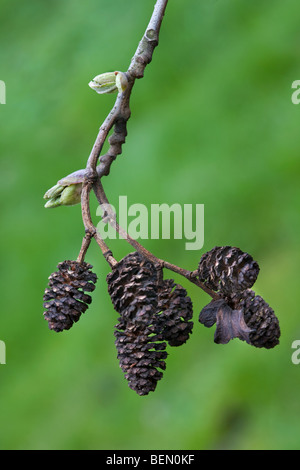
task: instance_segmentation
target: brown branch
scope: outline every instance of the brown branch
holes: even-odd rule
[[[103,206],[106,213],[105,215],[108,222],[120,236],[124,239],[144,257],[160,268],[165,268],[174,272],[184,277],[199,287],[214,299],[216,300],[220,299],[218,294],[210,289],[197,278],[197,273],[194,271],[190,271],[163,260],[154,255],[138,242],[129,235],[118,223],[112,210],[101,181],[98,179],[93,185],[93,189],[99,204]]]
[[[89,196],[92,184],[91,180],[87,180],[83,185],[81,197],[82,216],[86,234],[86,241],[84,241],[79,254],[80,262],[82,262],[84,258],[83,255],[85,255],[86,251],[84,251],[88,242],[88,238],[94,237],[101,250],[103,255],[112,268],[117,262],[113,256],[112,253],[97,231],[92,221],[90,212],[89,201]]]
[[[88,231],[84,237],[83,238],[81,248],[79,254],[77,258],[77,262],[79,263],[83,263],[84,259],[91,242],[92,234]]]
[[[160,28],[168,1],[169,0],[158,0],[155,5],[153,13],[144,35],[138,46],[138,47],[131,61],[128,71],[129,74],[135,78],[142,78],[144,75],[145,66],[151,62],[153,53],[155,48],[158,44]]]
[[[130,116],[129,103],[129,99],[133,83],[129,81],[128,87],[125,91],[118,94],[114,106],[101,126],[87,163],[87,170],[93,175],[95,175],[97,162],[105,141],[112,127],[116,124],[116,128],[115,132],[119,137],[120,133],[125,143],[126,131],[126,127],[124,131],[124,123],[126,123]],[[111,146],[107,154],[106,153],[107,158],[103,157],[101,161],[100,167],[97,171],[100,177],[104,174],[108,174],[109,172],[105,165],[110,165],[116,156],[112,149],[116,150],[113,145],[118,141],[118,136],[114,141],[113,136],[110,139]],[[118,148],[118,152],[121,153],[120,148]]]
[[[125,141],[127,133],[127,122],[131,115],[129,103],[131,92],[136,78],[142,78],[146,65],[151,62],[152,58],[153,52],[158,43],[159,33],[163,17],[168,0],[157,0],[149,23],[145,33],[133,57],[129,68],[126,74],[128,81],[128,86],[123,92],[119,92],[114,105],[107,117],[101,126],[93,147],[87,162],[86,170],[86,177],[83,183],[81,202],[82,200],[82,216],[86,231],[95,238],[107,260],[113,265],[117,262],[110,254],[108,247],[101,238],[91,220],[89,205],[89,197],[92,185],[95,180],[109,174],[111,164],[122,151],[122,145]],[[109,149],[107,153],[100,158],[100,163],[97,168],[98,160],[105,142],[110,131],[114,126],[114,132],[109,139]],[[83,261],[87,242],[88,240],[84,241],[78,258]]]
[[[155,264],[162,265],[163,261],[154,256],[152,253],[147,250],[138,242],[129,235],[118,223],[112,210],[111,211],[111,206],[104,191],[103,186],[99,179],[94,183],[93,187],[96,197],[100,205],[102,205],[106,213],[105,216],[108,222],[121,237],[125,240],[143,256],[148,259]]]
[[[109,175],[111,165],[118,155],[122,153],[122,145],[125,141],[127,134],[127,122],[131,115],[130,106],[130,97],[135,80],[143,77],[146,66],[151,62],[154,50],[158,43],[159,34],[161,25],[168,0],[157,0],[152,16],[144,34],[132,59],[126,75],[128,80],[128,86],[124,92],[119,94],[116,100],[114,107],[101,127],[89,159],[88,165],[90,169],[94,170],[105,140],[110,130],[114,127],[114,134],[108,139],[110,146],[106,154],[100,157],[100,163],[97,168],[98,177]]]

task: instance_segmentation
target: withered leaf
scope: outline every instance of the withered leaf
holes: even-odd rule
[[[252,331],[246,324],[244,319],[243,310],[232,310],[228,305],[224,303],[219,309],[217,314],[216,321],[217,325],[214,338],[215,343],[222,344],[227,344],[231,339],[238,338],[249,343],[249,335]]]

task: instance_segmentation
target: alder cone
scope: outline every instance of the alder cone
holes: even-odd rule
[[[251,344],[256,347],[270,349],[279,344],[279,340],[281,333],[278,319],[273,310],[261,296],[255,294],[255,292],[249,289],[243,293],[243,295],[240,304],[244,312],[244,318],[247,326],[253,330],[249,336]]]
[[[66,260],[58,264],[58,271],[51,274],[49,278],[49,283],[45,291],[43,299],[44,301],[44,308],[47,309],[44,313],[44,317],[48,322],[49,328],[57,332],[70,329],[74,323],[78,321],[80,317],[87,309],[92,300],[90,295],[88,295],[84,292],[91,292],[95,289],[95,285],[97,281],[97,276],[91,271],[92,265],[84,262],[79,264],[77,261]]]
[[[187,296],[187,292],[181,285],[177,284],[171,278],[163,281],[159,288],[158,307],[160,312],[156,317],[156,328],[162,339],[168,341],[169,346],[179,346],[183,344],[188,340],[193,328],[193,322],[191,320],[193,316],[193,307],[191,299]]]
[[[165,370],[166,364],[164,360],[167,356],[166,347],[166,342],[153,342],[152,327],[144,324],[137,324],[129,320],[124,320],[121,318],[119,323],[115,326],[115,331],[117,354],[119,360],[120,366],[124,373],[129,386],[133,390],[140,395],[146,395],[150,392],[155,390],[158,381],[163,377],[163,373],[157,369]]]
[[[150,391],[154,391],[158,382],[163,376],[163,371],[166,367],[165,360],[167,356],[166,347],[168,342],[170,346],[178,346],[186,342],[192,330],[193,323],[191,320],[193,312],[191,299],[187,296],[187,292],[182,286],[175,284],[172,279],[162,281],[154,264],[146,260],[136,252],[124,257],[117,265],[112,268],[112,272],[107,276],[108,290],[115,309],[120,315],[119,322],[115,327],[115,342],[118,360],[128,382],[129,387],[141,395],[147,395]]]
[[[209,288],[215,291],[219,291],[229,295],[235,292],[240,292],[253,286],[259,273],[259,267],[257,262],[253,260],[252,256],[242,251],[239,248],[228,246],[216,247],[204,254],[202,256],[198,266],[198,270],[199,280],[205,284]]]
[[[157,272],[153,263],[147,261],[136,252],[127,255],[113,268],[112,272],[107,275],[108,291],[115,309],[122,317],[137,323],[148,323],[157,306]]]
[[[108,290],[115,309],[121,316],[118,323],[115,327],[115,343],[117,350],[117,356],[122,370],[130,388],[140,395],[147,395],[150,391],[154,391],[158,382],[164,374],[158,369],[164,370],[166,366],[164,360],[167,356],[166,343],[158,342],[157,329],[154,324],[158,306],[157,271],[152,263],[147,261],[136,252],[127,255],[119,262],[107,276]]]

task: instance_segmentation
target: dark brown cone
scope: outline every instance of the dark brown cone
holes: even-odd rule
[[[278,319],[273,310],[264,300],[261,296],[255,294],[255,292],[249,289],[243,293],[242,299],[240,303],[241,308],[244,310],[244,316],[247,326],[251,328],[253,331],[250,335],[250,344],[256,347],[270,349],[279,344],[279,340],[281,333]]]
[[[247,253],[242,252],[239,248],[227,246],[222,247],[216,247],[206,253],[202,256],[198,266],[198,272],[200,281],[204,283],[209,288],[215,291],[219,291],[225,294],[239,292],[252,287],[256,280],[259,272],[259,267],[256,261]]]
[[[193,307],[191,299],[187,296],[187,292],[181,285],[177,284],[171,279],[168,279],[163,281],[159,288],[158,309],[160,312],[156,317],[156,328],[163,340],[168,341],[169,346],[179,346],[183,344],[188,340],[193,328],[193,322],[191,321],[193,314]]]
[[[44,301],[44,308],[47,309],[44,313],[44,317],[48,322],[49,328],[57,332],[70,329],[73,323],[78,321],[82,313],[86,311],[91,301],[91,296],[84,292],[92,292],[95,288],[95,284],[97,281],[97,276],[91,270],[92,266],[87,263],[79,263],[75,261],[67,260],[58,264],[58,271],[51,274],[49,278],[49,283],[45,291],[43,299]]]
[[[150,391],[154,391],[158,382],[163,376],[162,370],[166,367],[164,360],[167,356],[166,347],[166,341],[172,346],[178,346],[186,342],[191,332],[193,324],[190,320],[193,313],[191,300],[182,286],[175,284],[173,280],[162,281],[154,264],[146,260],[136,252],[125,256],[113,269],[107,277],[108,291],[115,309],[121,316],[115,328],[116,345],[119,362],[130,387],[140,395],[147,395]]]
[[[155,390],[158,381],[163,377],[163,373],[157,369],[165,370],[166,364],[164,360],[167,356],[166,347],[166,343],[162,342],[158,343],[153,341],[152,330],[144,324],[138,324],[128,321],[120,319],[120,323],[116,325],[115,334],[116,340],[115,342],[118,353],[119,362],[129,386],[133,390],[140,395],[146,395],[150,392]]]
[[[143,259],[136,251],[124,257],[113,269],[107,277],[108,291],[115,309],[121,316],[115,330],[117,356],[130,388],[140,395],[147,395],[150,391],[154,391],[158,382],[164,374],[157,369],[165,370],[166,365],[164,360],[167,356],[166,345],[158,336],[155,321],[158,305],[157,271],[152,263]]]
[[[115,309],[122,317],[137,323],[144,323],[148,324],[151,317],[157,306],[157,272],[153,264],[145,260],[136,252],[127,255],[113,268],[112,272],[107,275],[108,291]]]

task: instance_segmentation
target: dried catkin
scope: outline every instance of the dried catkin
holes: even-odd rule
[[[165,360],[167,356],[166,346],[168,341],[170,346],[179,346],[186,342],[192,330],[193,324],[191,320],[193,314],[192,303],[185,289],[170,279],[166,280],[161,279],[154,264],[144,259],[139,253],[135,252],[124,257],[112,270],[107,276],[108,290],[115,309],[120,315],[119,321],[115,328],[115,342],[118,360],[128,382],[129,387],[136,391],[139,395],[147,395],[150,391],[154,391],[158,382],[163,376],[163,371],[166,367]]]
[[[257,262],[253,260],[252,256],[235,247],[226,246],[222,247],[216,247],[206,253],[202,256],[198,266],[198,272],[200,281],[204,283],[206,286],[215,291],[219,291],[225,294],[242,291],[253,286],[259,273],[259,267]]]
[[[95,285],[97,281],[97,276],[91,270],[92,266],[86,262],[80,263],[73,261],[67,260],[62,262],[57,266],[58,270],[50,275],[48,286],[45,290],[43,299],[45,308],[44,317],[48,322],[49,328],[57,332],[70,329],[74,322],[78,321],[82,313],[86,311],[91,301],[91,296],[84,292],[91,292],[95,289]]]

